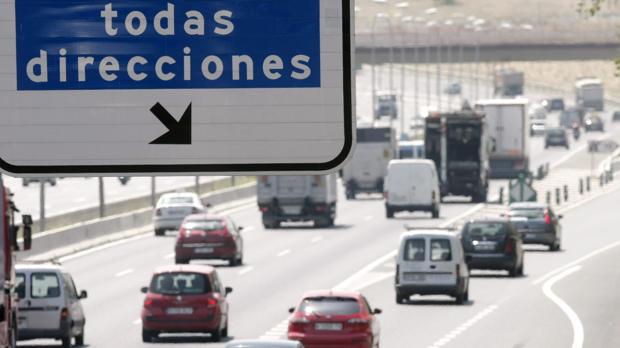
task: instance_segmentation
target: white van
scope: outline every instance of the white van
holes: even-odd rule
[[[401,237],[396,262],[397,266],[395,280],[396,300],[397,304],[403,304],[413,295],[447,295],[455,297],[458,304],[468,301],[469,272],[460,238],[456,233],[438,229],[421,229],[404,233]]]
[[[80,346],[84,345],[85,316],[80,301],[88,296],[86,291],[77,292],[71,275],[58,264],[27,264],[25,265],[16,265],[16,291],[19,299],[18,314],[18,340],[24,340],[44,338],[61,340],[63,348],[71,347],[72,339],[75,338],[75,345]]]
[[[433,218],[438,218],[440,211],[440,196],[439,181],[435,165],[432,160],[424,159],[407,159],[403,160],[393,160],[389,162],[385,182],[385,188],[384,192],[387,218],[392,218],[396,212],[403,211],[424,211],[431,212]]]

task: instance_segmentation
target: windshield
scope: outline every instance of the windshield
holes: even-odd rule
[[[193,204],[194,202],[193,198],[188,196],[173,196],[169,197],[166,197],[163,201],[163,203],[169,205],[173,205],[177,204],[182,205]]]
[[[522,217],[530,219],[544,219],[545,211],[544,209],[538,208],[526,209],[522,209],[518,208],[520,209],[511,209],[509,213],[510,217]]]
[[[190,295],[205,294],[211,292],[211,290],[208,278],[204,274],[190,273],[162,273],[154,276],[151,282],[149,291],[154,294],[171,295]]]
[[[504,239],[508,232],[507,224],[500,222],[473,222],[465,225],[463,233],[464,238],[470,240],[491,240],[495,241]]]
[[[335,315],[340,315],[344,316],[360,313],[360,306],[356,299],[347,297],[312,297],[310,298],[306,298],[300,305],[298,311],[302,312],[306,315],[316,315],[320,316]]]

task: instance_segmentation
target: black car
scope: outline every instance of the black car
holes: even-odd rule
[[[555,128],[550,128],[545,131],[545,148],[552,146],[561,146],[567,149],[569,148],[569,144],[567,135],[565,129],[560,127],[553,127]]]
[[[616,111],[613,113],[612,120],[613,121],[620,121],[620,111]]]
[[[465,253],[469,269],[507,270],[512,278],[523,274],[524,266],[524,254],[521,236],[511,222],[507,220],[497,219],[482,219],[480,220],[471,220],[465,224],[461,233],[463,246]]]
[[[585,130],[586,132],[593,131],[599,131],[603,132],[604,130],[604,124],[602,119],[598,114],[594,114],[590,113],[585,116],[584,123]]]
[[[565,108],[564,100],[561,98],[553,98],[549,99],[545,99],[542,103],[548,111],[563,111]]]
[[[509,216],[513,225],[516,227],[522,238],[524,244],[540,244],[548,246],[550,251],[558,251],[561,247],[561,242],[562,230],[560,222],[562,215],[556,215],[548,205],[539,203],[524,203],[514,203],[510,205]]]

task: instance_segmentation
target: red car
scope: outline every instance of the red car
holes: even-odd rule
[[[194,214],[186,217],[182,223],[177,239],[175,249],[175,262],[178,264],[186,264],[193,260],[199,259],[204,260],[216,259],[228,261],[231,266],[241,265],[243,261],[243,239],[241,235],[242,227],[236,226],[230,218],[226,217],[204,214]]]
[[[290,308],[289,312],[293,314],[289,320],[288,333],[288,339],[302,342],[305,348],[379,348],[380,327],[375,315],[381,313],[381,309],[371,309],[365,297],[358,292],[313,291],[304,295],[299,305],[295,308]]]
[[[223,286],[214,267],[203,265],[173,265],[157,269],[153,276],[149,287],[144,287],[140,290],[146,294],[141,315],[142,325],[142,336],[143,342],[151,342],[158,337],[159,333],[209,333],[213,341],[219,341],[228,335],[228,305],[226,296],[232,292],[232,288]]]

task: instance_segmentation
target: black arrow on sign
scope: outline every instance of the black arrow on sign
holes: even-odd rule
[[[191,145],[191,130],[192,126],[191,117],[191,110],[192,106],[191,102],[178,122],[160,103],[156,103],[150,110],[157,118],[169,130],[166,133],[149,143],[152,144],[183,145]]]

